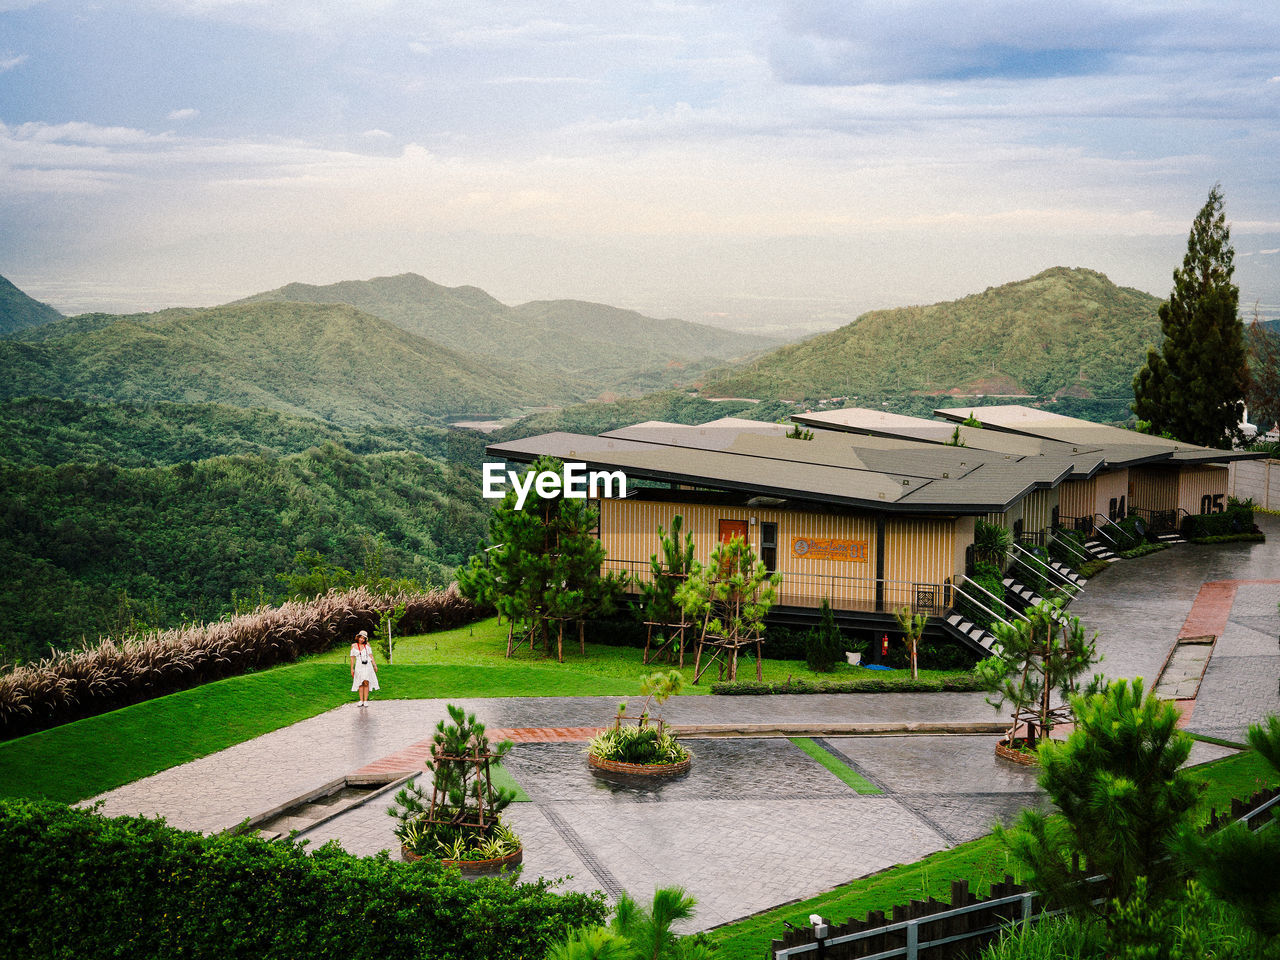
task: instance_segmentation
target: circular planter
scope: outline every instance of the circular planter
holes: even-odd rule
[[[463,874],[469,876],[483,876],[501,873],[506,868],[521,864],[523,856],[523,846],[503,857],[478,861],[466,861],[444,860],[440,862],[445,866],[457,866]],[[408,862],[414,862],[423,858],[403,845],[401,845],[402,859]]]
[[[593,768],[608,773],[637,776],[666,778],[678,776],[689,771],[692,757],[673,764],[637,764],[614,761],[601,758],[588,752],[588,763]]]
[[[997,741],[995,751],[997,756],[1015,763],[1026,766],[1038,766],[1038,758],[1036,754],[1023,751],[1006,740]],[[1014,743],[1025,743],[1024,739],[1020,738]]]

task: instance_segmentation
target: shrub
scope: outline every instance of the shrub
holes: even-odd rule
[[[864,671],[865,675],[853,678],[833,680],[812,680],[801,678],[790,678],[785,681],[762,681],[750,680],[722,681],[713,683],[711,689],[714,695],[754,695],[777,694],[914,692],[931,692],[954,691],[970,692],[984,689],[981,680],[973,673],[959,672],[920,677],[914,680],[907,674],[887,674],[881,671]]]
[[[400,626],[402,632],[418,632],[466,623],[475,617],[475,607],[452,587],[423,594],[379,596],[362,587],[343,593],[334,593],[306,602],[290,602],[274,608],[266,607],[223,621],[101,643],[79,651],[57,653],[44,660],[15,668],[0,677],[0,737],[10,738],[249,671],[286,662],[348,642],[358,630],[376,630],[383,610],[406,607]]]
[[[1230,497],[1226,511],[1221,513],[1193,515],[1185,518],[1182,525],[1182,531],[1184,538],[1197,540],[1209,537],[1225,537],[1233,535],[1248,534],[1254,531],[1253,511],[1254,507],[1252,500],[1241,501]]]
[[[1000,604],[986,594],[989,593],[1002,602],[1005,598],[1005,590],[1002,576],[998,567],[988,563],[979,563],[970,579],[987,591],[971,589],[966,590],[967,596],[961,596],[957,605],[957,610],[977,625],[987,630],[995,620],[991,608],[995,607],[994,613],[1007,618],[1007,613]]]
[[[816,672],[828,672],[843,659],[843,638],[837,626],[828,600],[824,598],[821,603],[819,624],[809,632],[806,638],[805,657],[807,666]]]
[[[497,960],[537,959],[569,927],[602,924],[607,910],[602,894],[554,893],[549,882],[517,883],[491,877],[468,882],[455,870],[425,861],[408,865],[380,856],[359,859],[330,844],[308,853],[302,843],[229,835],[205,836],[168,827],[161,820],[109,818],[47,801],[0,801],[0,851],[8,873],[0,891],[0,906],[6,921],[5,953],[30,958],[75,956],[80,960],[125,956],[219,960],[239,956],[287,960],[337,957],[376,960],[460,960],[481,957]]]

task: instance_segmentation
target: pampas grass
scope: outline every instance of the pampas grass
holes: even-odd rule
[[[404,602],[406,611],[398,626],[401,634],[416,634],[463,624],[477,617],[477,608],[451,585],[447,589],[418,593],[375,594],[363,587],[275,607],[264,606],[224,621],[107,640],[76,651],[65,652],[0,672],[0,738],[7,739],[234,675],[287,662],[350,642],[358,630],[374,631],[382,613]]]

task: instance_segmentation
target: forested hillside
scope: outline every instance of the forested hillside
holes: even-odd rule
[[[69,462],[90,463],[103,462],[126,467],[170,466],[181,462],[236,455],[276,456],[304,452],[312,447],[334,444],[359,454],[405,451],[476,468],[483,458],[483,439],[475,433],[430,426],[399,428],[392,426],[349,428],[260,409],[245,409],[213,404],[89,404],[82,401],[47,398],[24,398],[0,402],[0,459],[21,466],[55,466]]]
[[[122,317],[100,326],[84,321],[64,321],[76,332],[38,342],[0,341],[0,399],[36,395],[118,402],[213,402],[323,419],[340,424],[414,426],[451,416],[505,414],[524,406],[537,406],[549,390],[533,376],[516,375],[512,368],[495,366],[422,339],[382,320],[344,305],[257,303],[200,310],[167,310],[156,314]]]
[[[1019,282],[1002,285],[956,301],[872,312],[837,330],[774,351],[745,366],[709,375],[702,391],[706,395],[772,397],[804,401],[826,398],[924,394],[992,394],[1131,399],[1133,376],[1147,345],[1159,341],[1158,298],[1134,289],[1118,287],[1097,271],[1058,267]]]
[[[17,287],[4,277],[0,277],[0,337],[8,336],[18,331],[30,328],[35,328],[61,319],[62,315],[54,308],[32,298]]]
[[[184,619],[215,619],[230,610],[234,597],[248,599],[282,593],[276,574],[293,571],[298,551],[315,551],[342,567],[358,569],[371,551],[379,557],[381,575],[444,583],[452,567],[470,555],[486,534],[488,509],[479,496],[479,479],[473,469],[435,462],[413,452],[360,455],[328,445],[295,455],[223,457],[163,467],[128,469],[104,463],[25,467],[0,461],[0,498],[3,538],[0,542],[0,658],[30,658],[59,645],[139,626],[171,625]]]
[[[236,303],[290,302],[347,304],[386,320],[414,334],[447,345],[460,352],[500,362],[518,361],[526,371],[541,371],[544,380],[558,373],[590,385],[591,392],[622,392],[688,382],[693,375],[720,361],[747,355],[777,345],[776,340],[673,319],[648,318],[636,312],[577,300],[537,301],[510,308],[478,288],[469,286],[447,288],[412,273],[322,286],[295,283],[246,298]]]

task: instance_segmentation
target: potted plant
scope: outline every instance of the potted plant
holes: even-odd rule
[[[514,791],[493,786],[490,767],[513,747],[509,740],[492,747],[481,722],[452,704],[447,708],[452,722],[441,721],[437,726],[427,767],[432,776],[429,796],[416,779],[410,780],[397,794],[387,813],[399,822],[395,830],[404,860],[412,861],[428,857],[459,868],[465,873],[475,875],[500,872],[521,862],[523,850],[519,837],[502,821],[500,814],[515,798]]]
[[[1080,677],[1100,659],[1096,649],[1096,636],[1086,639],[1078,618],[1065,615],[1058,601],[1043,601],[1025,610],[1026,619],[1011,624],[999,623],[993,626],[998,642],[992,647],[996,655],[978,663],[977,672],[991,695],[986,700],[998,709],[1007,704],[1012,707],[1012,725],[996,746],[997,756],[1027,765],[1035,765],[1038,740],[1050,738],[1054,726],[1071,719],[1070,696],[1079,691],[1076,685]],[[1084,692],[1099,690],[1104,682],[1101,676],[1095,676]]]
[[[628,722],[626,701],[620,704],[613,724],[590,741],[587,752],[589,766],[607,773],[667,777],[683,774],[690,769],[693,754],[677,741],[675,734],[667,729],[660,715],[651,724],[648,705],[655,703],[660,707],[671,696],[679,692],[683,684],[683,676],[677,669],[666,672],[657,672],[642,678],[641,693],[647,697],[641,713],[634,724]]]

